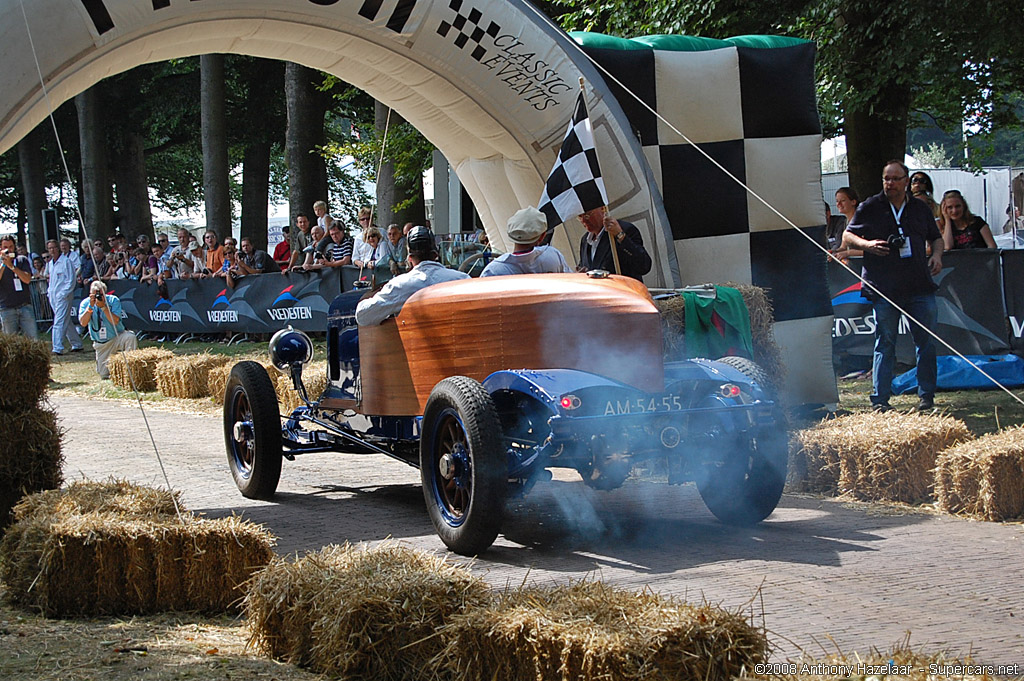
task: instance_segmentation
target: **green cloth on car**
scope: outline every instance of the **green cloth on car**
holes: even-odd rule
[[[685,339],[687,355],[692,358],[701,357],[713,359],[731,354],[753,358],[752,340],[749,314],[741,294],[737,289],[719,286],[715,286],[715,297],[704,295],[694,291],[681,291],[685,306]],[[714,312],[721,318],[724,328],[723,336],[712,322]]]

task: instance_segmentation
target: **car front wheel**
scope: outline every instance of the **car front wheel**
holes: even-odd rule
[[[500,423],[491,397],[479,382],[463,375],[442,380],[432,391],[425,408],[420,446],[420,467],[424,498],[435,531],[448,548],[457,553],[470,556],[480,554],[490,546],[500,531],[508,485],[508,469],[502,443]]]
[[[274,494],[279,481],[282,463],[281,423],[276,394],[266,370],[258,363],[244,360],[233,367],[225,390],[224,415],[225,440],[229,465],[237,487],[246,498],[269,500]]]

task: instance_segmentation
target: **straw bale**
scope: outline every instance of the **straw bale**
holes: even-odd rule
[[[785,368],[782,362],[781,354],[774,337],[774,313],[771,301],[764,289],[748,284],[727,283],[722,285],[738,290],[743,298],[750,318],[753,359],[767,374],[770,384],[769,388],[780,393],[785,374]],[[654,302],[661,314],[664,354],[666,361],[678,361],[688,357],[685,345],[685,303],[682,296],[658,299]]]
[[[254,361],[260,364],[267,371],[273,383],[279,374],[277,370],[264,354],[259,356],[248,356],[236,358],[229,364],[211,369],[208,375],[208,387],[212,400],[219,404],[224,404],[225,391],[231,372],[235,364],[245,361]]]
[[[487,586],[468,571],[431,554],[386,543],[372,549],[333,545],[295,560],[277,559],[253,578],[247,589],[244,606],[251,632],[250,644],[262,653],[325,673],[345,677],[395,680],[424,678],[427,665],[438,655],[445,641],[435,633],[448,619],[468,606],[483,606],[490,598]]]
[[[50,374],[50,350],[46,344],[20,335],[0,334],[0,374],[3,378],[4,390],[0,392],[0,412],[22,412],[29,408],[39,406],[48,387]]]
[[[749,313],[752,339],[753,359],[768,375],[772,388],[777,392],[781,392],[786,372],[781,353],[774,336],[774,308],[766,289],[749,284],[739,284],[731,283],[727,285],[737,289],[743,298]]]
[[[940,508],[949,513],[972,516],[995,521],[1024,518],[1024,426],[1016,426],[953,447],[940,454],[936,464],[935,477],[936,495]]]
[[[49,408],[32,407],[22,411],[4,414],[0,421],[0,534],[12,519],[10,513],[12,509],[25,495],[40,491],[59,487],[63,480],[62,466],[64,461],[61,444],[64,432],[59,426],[55,411]]]
[[[726,681],[767,658],[768,647],[764,633],[739,614],[705,604],[698,607],[648,592],[626,592],[598,582],[580,582],[565,586],[523,588],[505,593],[493,606],[469,609],[453,618],[440,633],[446,644],[437,666],[458,681],[489,681],[497,678],[520,681],[572,681],[594,679],[652,680],[671,679],[699,679],[703,681]]]
[[[113,354],[108,361],[111,383],[125,390],[131,390],[135,389],[141,392],[152,392],[157,389],[156,376],[156,368],[159,363],[174,356],[171,351],[161,348],[146,348]]]
[[[892,411],[884,413],[867,412],[825,420],[814,427],[794,434],[794,458],[799,459],[797,468],[806,471],[806,489],[817,492],[846,494],[858,499],[896,501],[914,504],[931,500],[934,480],[933,472],[937,456],[942,450],[970,439],[971,435],[964,423],[950,416],[910,414]]]
[[[234,517],[209,520],[185,513],[181,519],[156,516],[145,518],[94,512],[82,514],[50,515],[36,514],[14,524],[0,545],[0,573],[8,587],[6,597],[16,605],[37,610],[50,617],[144,614],[169,610],[192,610],[212,613],[228,611],[240,601],[239,587],[273,558],[273,538],[262,528]]]
[[[166,397],[189,398],[196,398],[209,396],[208,374],[212,368],[223,366],[232,360],[228,356],[203,353],[198,355],[178,356],[160,362],[156,369],[156,380],[158,391]]]
[[[52,516],[65,517],[97,513],[124,518],[139,519],[158,517],[176,518],[175,500],[180,510],[185,510],[180,498],[180,493],[139,485],[120,479],[112,479],[105,482],[83,480],[71,482],[66,488],[43,491],[26,497],[14,508],[14,519],[18,521],[35,516]]]
[[[291,376],[284,374],[276,374],[275,387],[281,412],[287,414],[303,404],[298,392],[293,387]],[[329,383],[326,368],[312,370],[304,370],[303,375],[303,381],[310,399],[315,400],[325,391]],[[270,375],[274,379],[275,373]]]

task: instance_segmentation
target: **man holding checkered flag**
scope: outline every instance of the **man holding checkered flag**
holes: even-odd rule
[[[581,81],[581,90],[557,160],[548,178],[538,206],[547,218],[549,230],[579,215],[588,232],[581,239],[578,271],[604,269],[640,280],[652,268],[652,261],[645,249],[639,230],[631,223],[614,219],[607,214],[607,195],[599,163]]]

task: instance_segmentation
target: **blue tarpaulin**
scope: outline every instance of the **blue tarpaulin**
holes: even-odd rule
[[[956,355],[937,356],[938,381],[936,386],[941,390],[982,389],[991,389],[997,387],[973,366]],[[968,359],[1005,387],[1024,387],[1024,360],[1013,354],[1006,355],[977,355],[967,356]],[[892,382],[892,390],[894,394],[904,394],[916,392],[918,386],[916,367],[894,378]]]

